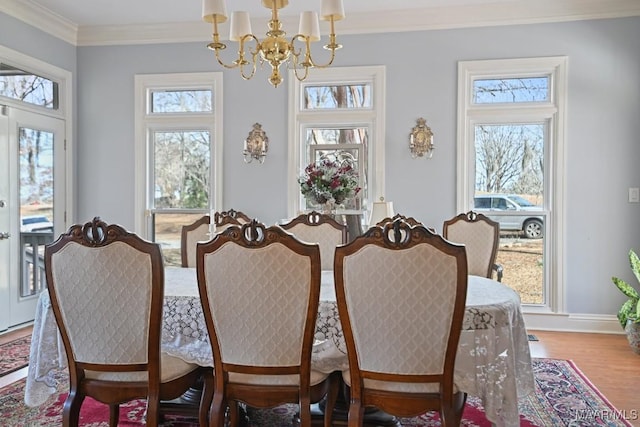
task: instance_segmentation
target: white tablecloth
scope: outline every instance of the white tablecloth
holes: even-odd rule
[[[482,399],[487,418],[498,426],[519,426],[518,399],[534,391],[534,384],[529,347],[518,295],[510,288],[487,278],[469,276],[465,316],[456,362],[455,381],[459,389]],[[165,294],[162,348],[164,352],[204,366],[213,366],[210,346],[198,294],[195,269],[167,268],[165,272]],[[30,406],[41,405],[56,389],[55,372],[66,367],[66,360],[47,292],[43,292],[40,297],[35,318],[29,368],[25,390],[25,403]],[[323,272],[321,296],[315,336],[316,342],[312,357],[312,368],[326,372],[348,369],[348,359],[336,304],[332,272]]]

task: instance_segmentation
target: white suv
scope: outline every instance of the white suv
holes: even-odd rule
[[[510,231],[522,231],[527,238],[539,238],[543,237],[544,231],[543,217],[534,215],[531,211],[539,211],[543,208],[535,205],[518,195],[496,194],[488,194],[474,196],[474,210],[487,216],[500,224],[501,230]],[[491,215],[492,212],[504,212],[506,215]]]

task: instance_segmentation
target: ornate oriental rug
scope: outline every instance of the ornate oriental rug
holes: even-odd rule
[[[28,365],[29,359],[29,352],[31,340],[31,336],[29,335],[4,344],[0,345],[0,377],[8,374],[24,367]]]
[[[534,371],[536,379],[536,392],[520,403],[521,426],[527,427],[622,426],[632,426],[627,419],[633,415],[616,410],[571,361],[550,359],[533,359]],[[61,412],[66,393],[62,392],[46,404],[36,408],[27,408],[23,401],[24,379],[0,390],[0,414],[1,424],[14,427],[47,427],[60,426],[62,421]],[[271,410],[250,410],[249,415],[252,420],[252,427],[292,427],[292,418],[296,411],[295,405],[285,405]],[[108,407],[88,398],[82,406],[80,426],[108,427]],[[123,427],[140,427],[144,425],[145,401],[138,400],[133,402],[121,405],[119,425]],[[483,409],[478,399],[469,396],[463,417],[463,427],[488,427],[492,425],[484,415]],[[430,413],[419,417],[401,420],[402,426],[423,427],[441,426],[437,413]],[[167,417],[164,426],[179,427],[197,427],[196,420],[183,417]]]

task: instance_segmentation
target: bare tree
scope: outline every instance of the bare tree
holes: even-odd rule
[[[539,194],[542,190],[542,138],[540,125],[503,124],[498,125],[477,125],[476,130],[475,146],[476,152],[476,189],[492,193],[506,192],[515,192],[525,194]]]

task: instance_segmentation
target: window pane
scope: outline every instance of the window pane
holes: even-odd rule
[[[210,135],[208,131],[159,131],[153,133],[154,153],[154,200],[155,208],[183,208],[206,209],[209,205],[210,148]]]
[[[307,150],[308,153],[308,147],[315,144],[361,144],[366,147],[368,146],[368,128],[364,127],[359,128],[345,128],[341,129],[331,128],[307,128],[305,137]]]
[[[546,133],[546,125],[542,123],[506,124],[476,125],[475,130],[476,176],[474,200],[474,209],[500,224],[500,244],[496,262],[504,267],[503,282],[514,288],[519,294],[523,304],[543,304],[544,262],[544,236],[546,214],[543,210],[543,179],[544,141]]]
[[[503,267],[503,277],[502,282],[514,289],[518,293],[523,304],[544,304],[543,296],[544,264],[544,239],[527,239],[511,232],[501,232],[500,242],[496,262]]]
[[[304,101],[302,107],[303,110],[316,109],[337,109],[346,108],[351,109],[372,108],[371,89],[371,84],[353,84],[351,85],[319,86],[304,86]]]
[[[498,103],[511,103],[540,102],[549,101],[549,77],[537,77],[535,78],[492,79],[482,80],[474,80],[473,85],[474,89],[473,96],[473,104]]]
[[[52,109],[58,109],[58,84],[50,80],[10,66],[6,64],[0,63],[0,95],[13,99]]]
[[[341,147],[338,145],[321,146],[317,145],[311,148],[309,163],[314,162],[318,162],[325,159],[336,162],[340,165],[350,165],[354,170],[358,171],[358,179],[361,189],[355,198],[346,200],[341,204],[340,209],[355,210],[360,210],[362,205],[362,199],[366,197],[367,193],[366,174],[362,171],[366,170],[366,155],[361,146],[349,146]],[[306,209],[319,209],[311,200],[306,200]]]
[[[179,113],[202,112],[212,112],[212,90],[169,90],[163,91],[157,90],[151,92],[151,113]]]
[[[495,125],[475,125],[476,176],[475,181],[476,192],[495,193],[510,193],[543,196],[543,185],[544,139],[546,132],[546,124],[499,124]]]
[[[165,267],[168,266],[181,267],[181,234],[182,226],[191,224],[206,214],[200,213],[185,214],[185,213],[156,212],[152,214],[153,220],[153,241],[160,244],[163,254]]]
[[[356,200],[350,202],[345,205],[343,209],[366,209],[368,197],[368,184],[367,180],[368,172],[368,161],[367,157],[369,141],[369,129],[365,127],[359,127],[355,128],[307,128],[305,139],[306,140],[305,149],[306,157],[304,166],[318,160],[319,156],[324,157],[328,157],[334,160],[354,162],[352,166],[360,172],[360,184],[361,190],[358,195]],[[309,201],[306,201],[306,208],[312,208]],[[359,148],[348,147],[348,145],[357,144]],[[349,148],[341,148],[337,146],[344,145]]]

